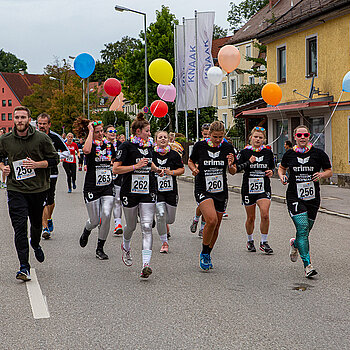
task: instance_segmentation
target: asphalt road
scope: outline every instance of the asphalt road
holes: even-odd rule
[[[47,260],[41,265],[31,257],[42,292],[46,296],[50,318],[34,319],[25,283],[15,279],[18,263],[13,242],[13,232],[7,211],[5,190],[0,190],[0,271],[0,349],[217,349],[346,349],[350,347],[349,330],[350,264],[348,219],[319,214],[311,236],[311,258],[320,275],[312,280],[305,279],[301,261],[291,264],[288,254],[289,238],[295,233],[285,205],[272,202],[270,243],[275,252],[271,257],[258,252],[249,254],[245,249],[244,211],[238,194],[231,193],[228,209],[229,218],[223,221],[218,241],[212,254],[214,269],[207,273],[200,271],[197,263],[202,241],[188,231],[195,206],[192,183],[180,182],[180,200],[176,222],[171,228],[170,250],[168,255],[159,254],[160,242],[154,231],[154,247],[151,265],[154,272],[148,280],[141,280],[139,276],[141,268],[141,243],[139,226],[132,241],[134,264],[130,269],[122,263],[120,248],[121,238],[110,235],[104,249],[111,259],[99,262],[95,257],[97,235],[95,229],[86,248],[80,248],[78,241],[87,217],[82,195],[82,173],[78,174],[78,189],[72,194],[66,194],[65,176],[62,168],[57,193],[57,205],[54,215],[55,232],[51,240],[42,242]]]

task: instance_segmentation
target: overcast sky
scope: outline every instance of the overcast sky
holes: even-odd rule
[[[55,56],[61,59],[76,55],[82,52],[88,52],[96,59],[100,59],[100,51],[106,43],[118,41],[124,36],[136,37],[143,28],[143,16],[129,12],[118,13],[113,9],[116,4],[147,13],[147,24],[155,21],[155,11],[160,9],[165,4],[178,19],[194,17],[194,10],[201,11],[216,11],[215,23],[228,30],[227,16],[231,1],[215,0],[0,0],[1,25],[0,36],[0,49],[14,53],[17,57],[23,59],[28,63],[28,73],[43,73],[43,68],[48,64],[53,63]],[[234,0],[236,4],[241,0]]]

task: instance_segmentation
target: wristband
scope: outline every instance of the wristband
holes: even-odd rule
[[[133,165],[133,172],[135,169],[135,165]]]

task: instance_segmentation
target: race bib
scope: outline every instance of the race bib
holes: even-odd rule
[[[206,191],[211,193],[215,193],[222,192],[223,190],[223,176],[221,175],[215,175],[213,176],[207,176],[205,177],[206,183]]]
[[[110,169],[106,168],[96,168],[96,186],[105,186],[110,184],[112,180],[112,174]]]
[[[249,194],[255,194],[264,193],[264,178],[260,177],[262,178],[249,178]]]
[[[131,189],[131,193],[140,194],[148,194],[149,192],[149,175],[133,174],[132,177]]]
[[[73,163],[74,161],[74,155],[70,155],[66,158],[66,162]]]
[[[315,199],[315,189],[314,182],[303,182],[301,183],[297,183],[297,188],[298,198],[305,200],[310,200]]]
[[[168,191],[172,191],[173,189],[173,179],[171,175],[165,175],[162,177],[158,176],[157,178],[158,186],[158,191],[163,192]]]
[[[34,169],[28,169],[23,166],[23,161],[26,159],[21,159],[23,160],[20,160],[13,162],[13,166],[15,174],[16,180],[20,181],[26,179],[37,176],[36,175]]]

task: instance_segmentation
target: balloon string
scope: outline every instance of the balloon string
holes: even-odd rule
[[[333,110],[329,119],[325,125],[323,129],[319,134],[315,141],[312,141],[312,143],[316,144],[316,143],[320,137],[323,132],[324,134],[324,132],[326,128],[329,124],[335,112],[335,111],[339,104],[343,93],[344,91],[342,90],[339,98],[336,104],[334,109]]]
[[[163,131],[169,126],[170,122],[170,117],[168,113],[165,115],[169,116],[169,121],[167,125],[163,128]]]
[[[277,108],[281,115],[282,121],[281,126],[281,130],[279,136],[274,140],[270,143],[266,144],[269,146],[270,146],[276,142],[282,135],[283,131],[283,124],[284,120],[283,115],[281,111],[277,105],[274,107]]]

